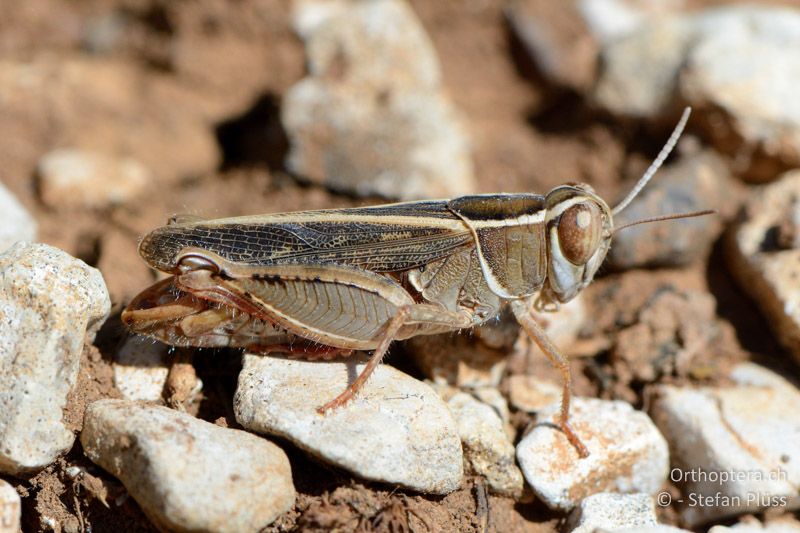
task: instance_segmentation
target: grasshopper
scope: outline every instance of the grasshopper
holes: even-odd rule
[[[613,209],[587,185],[573,184],[556,187],[547,194],[493,194],[466,196],[448,200],[419,201],[367,207],[299,212],[209,220],[177,216],[142,239],[138,252],[153,268],[173,275],[140,293],[122,313],[122,321],[132,329],[176,346],[235,347],[262,352],[284,351],[309,359],[327,359],[361,350],[375,350],[362,372],[340,395],[318,409],[322,413],[348,403],[363,386],[394,340],[471,328],[496,317],[502,305],[510,305],[516,320],[559,370],[564,381],[559,426],[582,458],[589,452],[569,424],[571,377],[569,364],[530,313],[532,308],[548,310],[573,298],[590,283],[607,254],[615,230],[612,217],[623,209],[652,177],[674,147],[688,119],[688,108],[662,151],[628,196]],[[649,219],[641,222],[707,214],[700,212]]]

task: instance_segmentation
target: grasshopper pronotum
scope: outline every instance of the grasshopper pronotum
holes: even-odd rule
[[[495,194],[468,196],[447,200],[409,202],[371,207],[300,212],[210,220],[178,217],[144,237],[138,249],[150,266],[174,275],[150,287],[135,298],[121,316],[133,330],[179,346],[217,347],[229,346],[264,352],[281,350],[312,359],[326,359],[356,350],[375,350],[364,370],[341,394],[319,409],[320,413],[345,404],[359,391],[394,340],[473,327],[496,317],[502,304],[509,304],[517,321],[563,374],[563,390],[559,426],[582,457],[589,453],[569,424],[570,365],[530,314],[532,305],[545,310],[571,299],[590,283],[604,259],[615,231],[612,217],[626,207],[657,170],[676,143],[688,119],[688,108],[664,148],[630,194],[612,210],[588,185],[562,185],[545,194]],[[708,214],[703,212],[648,219],[653,220]]]

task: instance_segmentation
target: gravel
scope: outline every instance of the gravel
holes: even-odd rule
[[[446,494],[459,487],[463,474],[463,455],[457,426],[446,405],[430,387],[387,365],[379,365],[360,393],[352,402],[323,416],[315,410],[341,393],[364,366],[353,361],[321,363],[246,354],[234,402],[235,417],[241,425],[252,431],[283,437],[322,460],[345,469],[362,478],[391,484],[425,493]]]
[[[616,531],[622,529],[652,527],[657,525],[657,519],[655,511],[655,503],[652,496],[648,494],[633,494],[599,493],[584,498],[568,517],[567,528],[572,533],[592,533],[599,529],[606,531]]]
[[[86,456],[119,479],[151,520],[163,530],[174,531],[242,532],[261,530],[294,505],[295,495],[290,464],[284,452],[271,442],[243,431],[224,428],[164,407],[144,405],[124,400],[100,400],[91,404],[86,412],[81,441]]]
[[[0,472],[17,475],[42,469],[72,447],[75,437],[64,421],[68,396],[76,384],[84,343],[93,341],[95,334],[109,314],[110,302],[107,290],[100,272],[60,250],[47,245],[20,242],[0,256],[0,385]]]
[[[758,512],[770,507],[792,509],[800,507],[797,489],[800,484],[800,423],[797,415],[800,411],[800,391],[781,377],[758,365],[746,363],[734,368],[729,377],[736,385],[729,387],[708,387],[694,388],[663,385],[656,389],[652,410],[654,420],[669,442],[673,463],[670,478],[682,487],[687,504],[682,509],[682,518],[690,526],[746,512]]]
[[[0,480],[0,533],[19,533],[21,530],[21,500],[19,495],[15,489],[7,482]]]
[[[778,170],[796,167],[800,161],[800,108],[795,97],[795,81],[800,74],[800,58],[796,52],[800,44],[800,10],[784,7],[753,6],[727,6],[676,16],[658,17],[607,43],[602,52],[604,68],[596,87],[595,98],[599,104],[618,115],[656,120],[673,115],[681,105],[691,105],[696,111],[694,122],[718,150],[735,158],[735,170],[752,181],[770,180]]]
[[[515,461],[515,448],[505,432],[503,421],[493,408],[464,392],[456,394],[448,400],[447,405],[456,421],[466,461],[473,473],[484,477],[490,489],[498,494],[519,498],[522,494],[523,480],[521,472]]]
[[[125,400],[161,402],[163,397],[164,388],[169,371],[169,365],[167,361],[169,346],[141,336],[132,336],[127,338],[115,355],[113,366],[115,385]]]
[[[35,220],[13,194],[0,182],[0,252],[4,252],[18,241],[35,241],[37,234],[37,224]]]
[[[752,191],[738,223],[728,235],[727,257],[730,268],[740,286],[755,300],[776,337],[795,357],[800,363],[800,293],[797,280],[800,275],[800,171],[790,171],[782,176],[775,182]]]
[[[375,2],[335,3],[307,0],[296,5],[295,26],[305,44],[310,75],[291,87],[284,96],[281,117],[291,144],[285,163],[289,170],[307,180],[361,196],[377,195],[405,199],[448,197],[474,192],[476,186],[466,130],[460,115],[442,88],[440,69],[433,45],[408,4],[397,0]]]
[[[538,415],[539,422],[517,446],[517,457],[525,479],[539,498],[551,509],[569,512],[586,497],[600,492],[613,492],[654,494],[666,480],[669,463],[667,443],[646,414],[635,410],[626,402],[579,398],[573,398],[570,421],[574,429],[590,452],[589,458],[581,458],[554,422],[559,412],[560,404],[553,404]]]

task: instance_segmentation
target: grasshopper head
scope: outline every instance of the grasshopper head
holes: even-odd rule
[[[562,302],[567,302],[590,283],[604,260],[610,246],[613,229],[612,211],[605,202],[587,185],[567,185],[554,188],[546,197],[546,237],[548,249],[547,284],[545,291],[546,299]]]
[[[546,196],[546,237],[548,250],[547,282],[542,292],[544,303],[555,302],[566,302],[573,298],[590,283],[603,261],[610,247],[613,234],[620,230],[634,225],[651,222],[708,215],[716,211],[708,210],[659,216],[629,223],[622,226],[614,227],[612,217],[625,209],[653,177],[675,146],[689,118],[690,108],[686,108],[671,135],[658,155],[625,198],[612,209],[587,185],[579,184],[556,187]]]

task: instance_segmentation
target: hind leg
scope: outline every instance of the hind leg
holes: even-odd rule
[[[383,334],[376,349],[364,368],[354,381],[337,397],[316,410],[323,414],[331,410],[344,405],[351,401],[362,388],[388,351],[389,346],[404,326],[419,324],[426,326],[437,326],[455,330],[469,327],[473,321],[470,313],[464,312],[458,313],[445,310],[438,306],[426,304],[417,304],[400,307],[397,312],[387,323]]]

